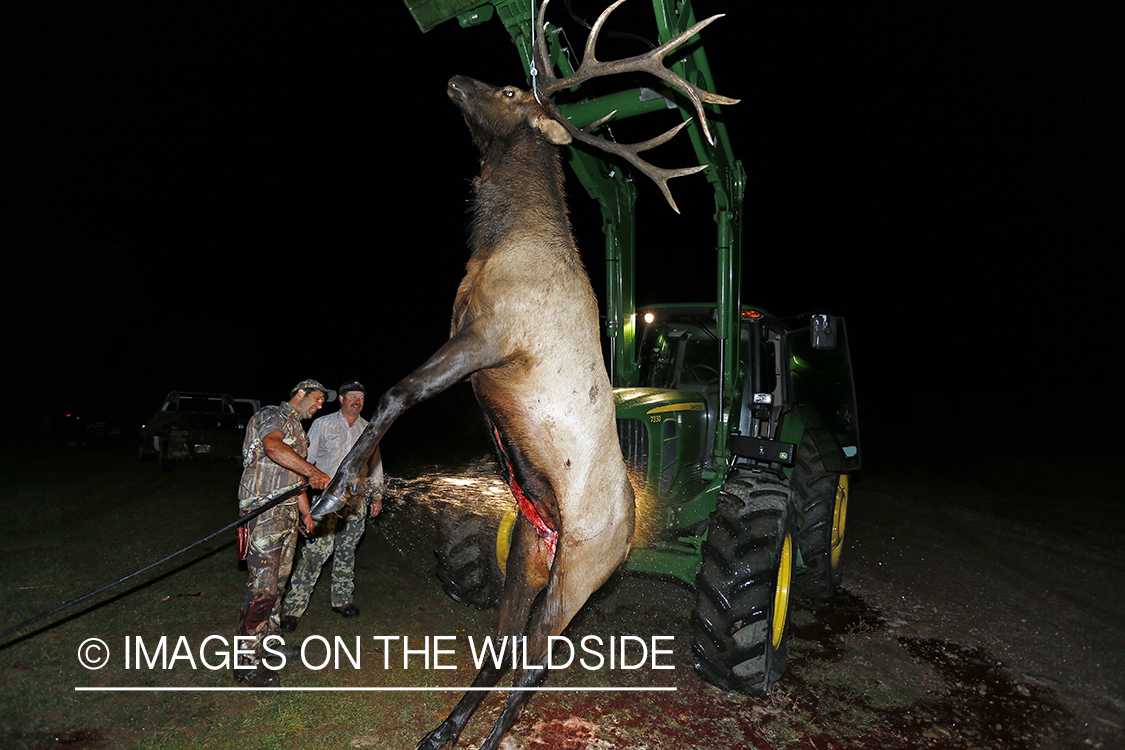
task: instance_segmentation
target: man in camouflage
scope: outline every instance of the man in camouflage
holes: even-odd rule
[[[238,634],[242,639],[238,647],[250,656],[240,655],[235,664],[235,679],[253,687],[272,687],[280,684],[279,675],[262,660],[272,654],[265,649],[285,655],[286,660],[296,655],[294,649],[283,647],[280,637],[272,638],[279,630],[280,607],[275,607],[290,574],[299,529],[309,534],[313,527],[307,493],[303,492],[247,521],[248,541],[246,558],[249,575],[246,593],[241,608]],[[318,412],[323,405],[335,399],[335,393],[314,380],[304,380],[293,388],[287,401],[261,410],[248,422],[243,446],[244,468],[238,492],[240,510],[245,513],[261,506],[271,497],[307,482],[315,489],[325,489],[332,478],[307,461],[308,438],[300,422]]]
[[[331,595],[331,610],[346,618],[358,617],[360,609],[353,603],[355,551],[365,529],[366,519],[377,515],[382,507],[380,490],[384,476],[378,446],[367,466],[365,490],[359,497],[352,497],[344,509],[319,521],[313,535],[307,539],[290,581],[290,587],[282,606],[280,627],[285,633],[294,630],[308,606],[310,597],[328,556],[333,556]],[[309,461],[329,475],[334,474],[368,424],[360,415],[364,405],[365,387],[356,380],[341,386],[339,390],[341,407],[339,411],[315,420],[309,431]]]

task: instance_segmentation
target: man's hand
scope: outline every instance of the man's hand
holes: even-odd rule
[[[311,486],[315,489],[320,490],[324,490],[331,481],[332,477],[326,474],[310,464],[311,470],[307,477]]]
[[[382,507],[382,496],[378,496],[371,499],[369,505],[369,517],[374,518],[380,514]]]

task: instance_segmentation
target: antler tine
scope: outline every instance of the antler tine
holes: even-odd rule
[[[703,102],[722,105],[738,103],[740,100],[712,93],[693,84],[663,65],[663,60],[667,53],[671,51],[714,21],[726,14],[716,14],[694,25],[651,52],[619,62],[627,70],[634,69],[651,73],[665,81],[688,97],[693,103],[706,139],[713,146],[715,142],[702,106]],[[637,63],[636,68],[631,68],[627,65],[636,59]]]
[[[598,36],[610,14],[626,0],[617,0],[603,11],[593,25],[587,39],[582,61],[577,71],[561,79],[555,77],[547,55],[545,12],[549,0],[545,0],[541,5],[537,29],[538,62],[547,70],[548,81],[538,92],[549,97],[559,90],[577,85],[589,79],[624,72],[647,72],[661,79],[687,96],[693,104],[708,142],[714,146],[714,141],[702,106],[704,102],[715,104],[736,104],[739,100],[712,93],[693,84],[663,65],[664,56],[725,14],[717,14],[696,23],[667,42],[646,53],[617,61],[603,62],[596,59],[595,47]]]
[[[644,142],[632,144],[621,144],[603,139],[577,128],[567,121],[563,120],[563,124],[573,136],[579,140],[611,153],[621,156],[655,182],[664,195],[670,206],[677,213],[681,213],[670,192],[668,181],[677,177],[686,176],[706,169],[708,165],[671,169],[658,167],[639,157],[638,153],[661,145],[669,140],[690,123],[683,121],[662,134]]]
[[[534,31],[535,56],[534,65],[538,76],[546,81],[543,92],[549,97],[551,92],[558,90],[553,86],[558,80],[554,74],[554,69],[547,50],[545,13],[549,0],[543,0],[540,6],[539,12]],[[536,97],[541,93],[540,86],[537,80],[533,78],[532,83]]]
[[[536,67],[546,70],[546,85],[536,91],[549,97],[559,90],[573,86],[592,77],[589,73],[583,74],[589,61],[591,71],[597,64],[594,49],[597,37],[609,14],[626,0],[617,0],[599,15],[590,31],[579,70],[561,79],[556,78],[547,50],[545,13],[549,0],[543,0],[540,6],[535,32],[536,42]]]
[[[584,130],[577,128],[559,113],[550,97],[560,90],[578,85],[592,78],[627,72],[647,72],[659,78],[689,98],[695,109],[705,137],[712,146],[715,142],[702,104],[734,104],[740,100],[712,93],[693,84],[664,66],[665,56],[724,14],[717,14],[697,23],[649,52],[621,60],[605,62],[597,60],[595,51],[596,41],[610,14],[626,0],[616,0],[599,15],[588,35],[582,61],[576,71],[562,78],[556,78],[547,50],[545,13],[549,0],[542,0],[536,25],[535,55],[537,72],[544,82],[536,85],[536,95],[542,94],[548,99],[544,103],[575,138],[606,151],[620,155],[657,183],[673,210],[679,212],[667,185],[668,180],[703,170],[707,165],[677,169],[659,168],[640,158],[638,153],[666,142],[691,121],[687,120],[660,136],[640,144],[618,144],[593,135],[588,131],[612,118],[614,113],[604,116]]]

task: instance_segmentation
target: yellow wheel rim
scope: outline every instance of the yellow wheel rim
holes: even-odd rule
[[[849,488],[848,475],[842,474],[839,479],[834,508],[830,550],[831,567],[835,569],[839,564],[844,542]]]
[[[792,535],[786,534],[783,541],[778,568],[778,574],[774,600],[774,608],[772,624],[772,643],[774,650],[780,647],[786,626],[792,573],[793,560]]]
[[[501,572],[506,575],[506,561],[509,553],[511,541],[511,535],[518,512],[513,508],[506,511],[502,518],[496,537],[496,553],[497,559]]]

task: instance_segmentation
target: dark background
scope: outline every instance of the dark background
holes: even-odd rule
[[[3,11],[10,42],[3,46],[0,243],[5,259],[6,436],[52,438],[66,413],[117,424],[129,437],[168,390],[216,390],[277,403],[300,378],[317,377],[331,387],[357,377],[376,395],[419,364],[446,339],[451,302],[466,261],[465,211],[478,156],[444,86],[454,73],[523,86],[522,70],[499,20],[468,30],[449,22],[423,36],[404,7],[396,2],[175,4],[42,2]],[[719,92],[743,99],[723,115],[748,176],[744,299],[781,315],[826,307],[848,320],[867,466],[902,458],[946,461],[1014,451],[1085,456],[1119,443],[1119,271],[1122,153],[1108,21],[1087,9],[1031,4],[969,8],[698,1],[696,14],[728,13],[703,33]],[[640,302],[713,299],[713,207],[702,177],[672,182],[683,216],[674,216],[651,185],[640,186]],[[402,418],[391,434],[404,441],[451,430],[468,403],[463,389]],[[583,192],[571,186],[576,234],[604,306],[600,219]],[[575,1],[574,8],[592,20],[602,3]],[[651,12],[645,0],[634,0],[619,15]],[[650,160],[667,167],[683,163],[655,151]]]

